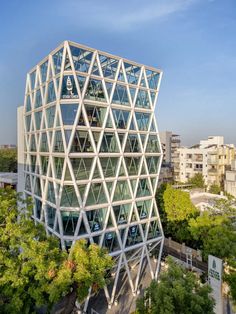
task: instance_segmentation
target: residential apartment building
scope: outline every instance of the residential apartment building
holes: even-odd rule
[[[180,136],[169,131],[164,131],[166,132],[160,132],[160,139],[162,147],[163,153],[163,159],[159,180],[159,184],[160,184],[164,182],[171,182],[175,181],[175,177],[178,176],[178,166],[175,164],[179,162],[179,155],[178,148],[180,148]]]
[[[231,164],[231,169],[226,171],[224,185],[225,191],[235,197],[236,197],[236,160],[234,160]]]
[[[176,165],[179,166],[179,174],[178,181],[183,182],[187,182],[189,178],[192,178],[195,174],[200,173],[203,175],[206,185],[209,186],[215,184],[222,186],[224,178],[225,172],[231,163],[234,158],[235,152],[234,144],[228,145],[224,144],[224,138],[221,136],[212,136],[205,140],[200,141],[200,144],[187,148],[185,147],[178,149],[179,155],[179,164]]]
[[[112,289],[105,288],[105,294],[110,305],[114,303],[120,273],[125,271],[127,280],[134,296],[138,291],[143,273],[149,270],[152,278],[157,277],[164,238],[155,200],[155,195],[162,158],[162,152],[154,112],[159,90],[162,72],[153,68],[75,43],[65,41],[29,72],[27,76],[24,109],[19,108],[18,115],[19,168],[24,172],[19,174],[19,182],[26,196],[31,196],[34,202],[32,217],[38,222],[44,224],[47,232],[60,238],[62,248],[70,247],[78,239],[85,238],[90,243],[95,243],[106,248],[116,262],[111,280]],[[159,251],[155,265],[150,260],[150,254],[154,249]]]

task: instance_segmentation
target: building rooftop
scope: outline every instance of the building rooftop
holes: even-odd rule
[[[18,179],[18,175],[17,173],[5,172],[0,172],[0,183],[5,183],[13,185],[17,184]]]

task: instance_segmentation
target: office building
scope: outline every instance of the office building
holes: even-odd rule
[[[164,131],[166,132],[160,132],[160,139],[162,147],[163,153],[163,159],[160,174],[159,181],[159,185],[162,183],[170,183],[174,182],[179,175],[179,155],[178,148],[180,148],[180,136],[169,131]]]
[[[158,94],[162,72],[151,67],[147,67],[125,59],[75,43],[65,41],[30,71],[27,76],[24,109],[20,108],[18,114],[19,169],[24,165],[24,177],[20,173],[18,183],[23,187],[26,196],[31,196],[34,202],[33,217],[37,222],[44,224],[48,233],[56,236],[60,239],[62,248],[68,248],[78,239],[85,238],[90,243],[95,243],[106,248],[116,262],[111,280],[111,287],[104,289],[109,304],[112,305],[115,299],[119,274],[125,272],[133,294],[137,294],[144,269],[150,272],[152,278],[156,277],[158,272],[163,241],[162,229],[155,200],[155,194],[162,157],[162,152],[155,118],[154,109]],[[150,261],[150,252],[158,251],[155,266]],[[22,120],[24,118],[24,132],[22,133]]]

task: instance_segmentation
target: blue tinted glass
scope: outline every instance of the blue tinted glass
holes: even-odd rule
[[[59,73],[61,70],[61,66],[63,53],[63,49],[64,48],[60,49],[57,53],[53,55],[53,59],[54,67],[55,75]]]
[[[43,84],[46,80],[47,74],[48,65],[48,61],[47,61],[40,66],[41,78]]]
[[[41,92],[39,88],[36,92],[35,101],[35,108],[41,107],[42,105],[42,101]]]
[[[48,86],[47,102],[48,103],[52,102],[56,100],[56,97],[54,85],[53,81],[50,81],[49,85]]]
[[[78,71],[84,72],[88,72],[93,54],[91,51],[87,51],[83,49],[72,46],[70,46],[72,57],[74,64],[75,70]]]
[[[65,125],[72,125],[74,122],[78,107],[78,104],[61,104],[61,113],[64,126]]]

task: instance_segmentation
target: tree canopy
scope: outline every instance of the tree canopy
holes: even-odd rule
[[[169,184],[167,187],[165,191],[163,196],[164,200],[164,206],[167,217],[167,219],[171,222],[183,221],[187,219],[196,213],[197,211],[196,207],[193,205],[190,199],[189,193],[176,189],[172,188]]]
[[[198,277],[193,273],[186,270],[177,264],[170,258],[167,259],[168,266],[167,271],[162,272],[158,281],[152,281],[151,286],[145,290],[144,297],[137,300],[137,305],[136,314],[177,314],[175,313],[187,314],[191,313],[198,314],[213,314],[214,301],[210,295],[211,289],[207,284],[202,285]]]
[[[31,205],[20,198],[15,191],[8,188],[6,189],[0,189],[0,313],[34,313],[37,308],[44,307],[48,310],[57,302],[62,299],[67,297],[71,302],[72,310],[77,298],[81,302],[86,296],[91,285],[95,290],[103,287],[105,283],[105,275],[107,270],[113,265],[112,258],[107,254],[106,250],[100,248],[94,244],[88,246],[87,242],[83,240],[76,242],[69,252],[60,250],[58,240],[51,236],[47,236],[43,227],[39,224],[36,225],[30,217]]]
[[[0,172],[17,172],[17,150],[14,148],[3,148],[5,149],[0,149]]]
[[[196,173],[193,177],[188,180],[188,183],[193,185],[194,187],[199,188],[203,188],[205,187],[205,183],[203,175],[200,173]]]

